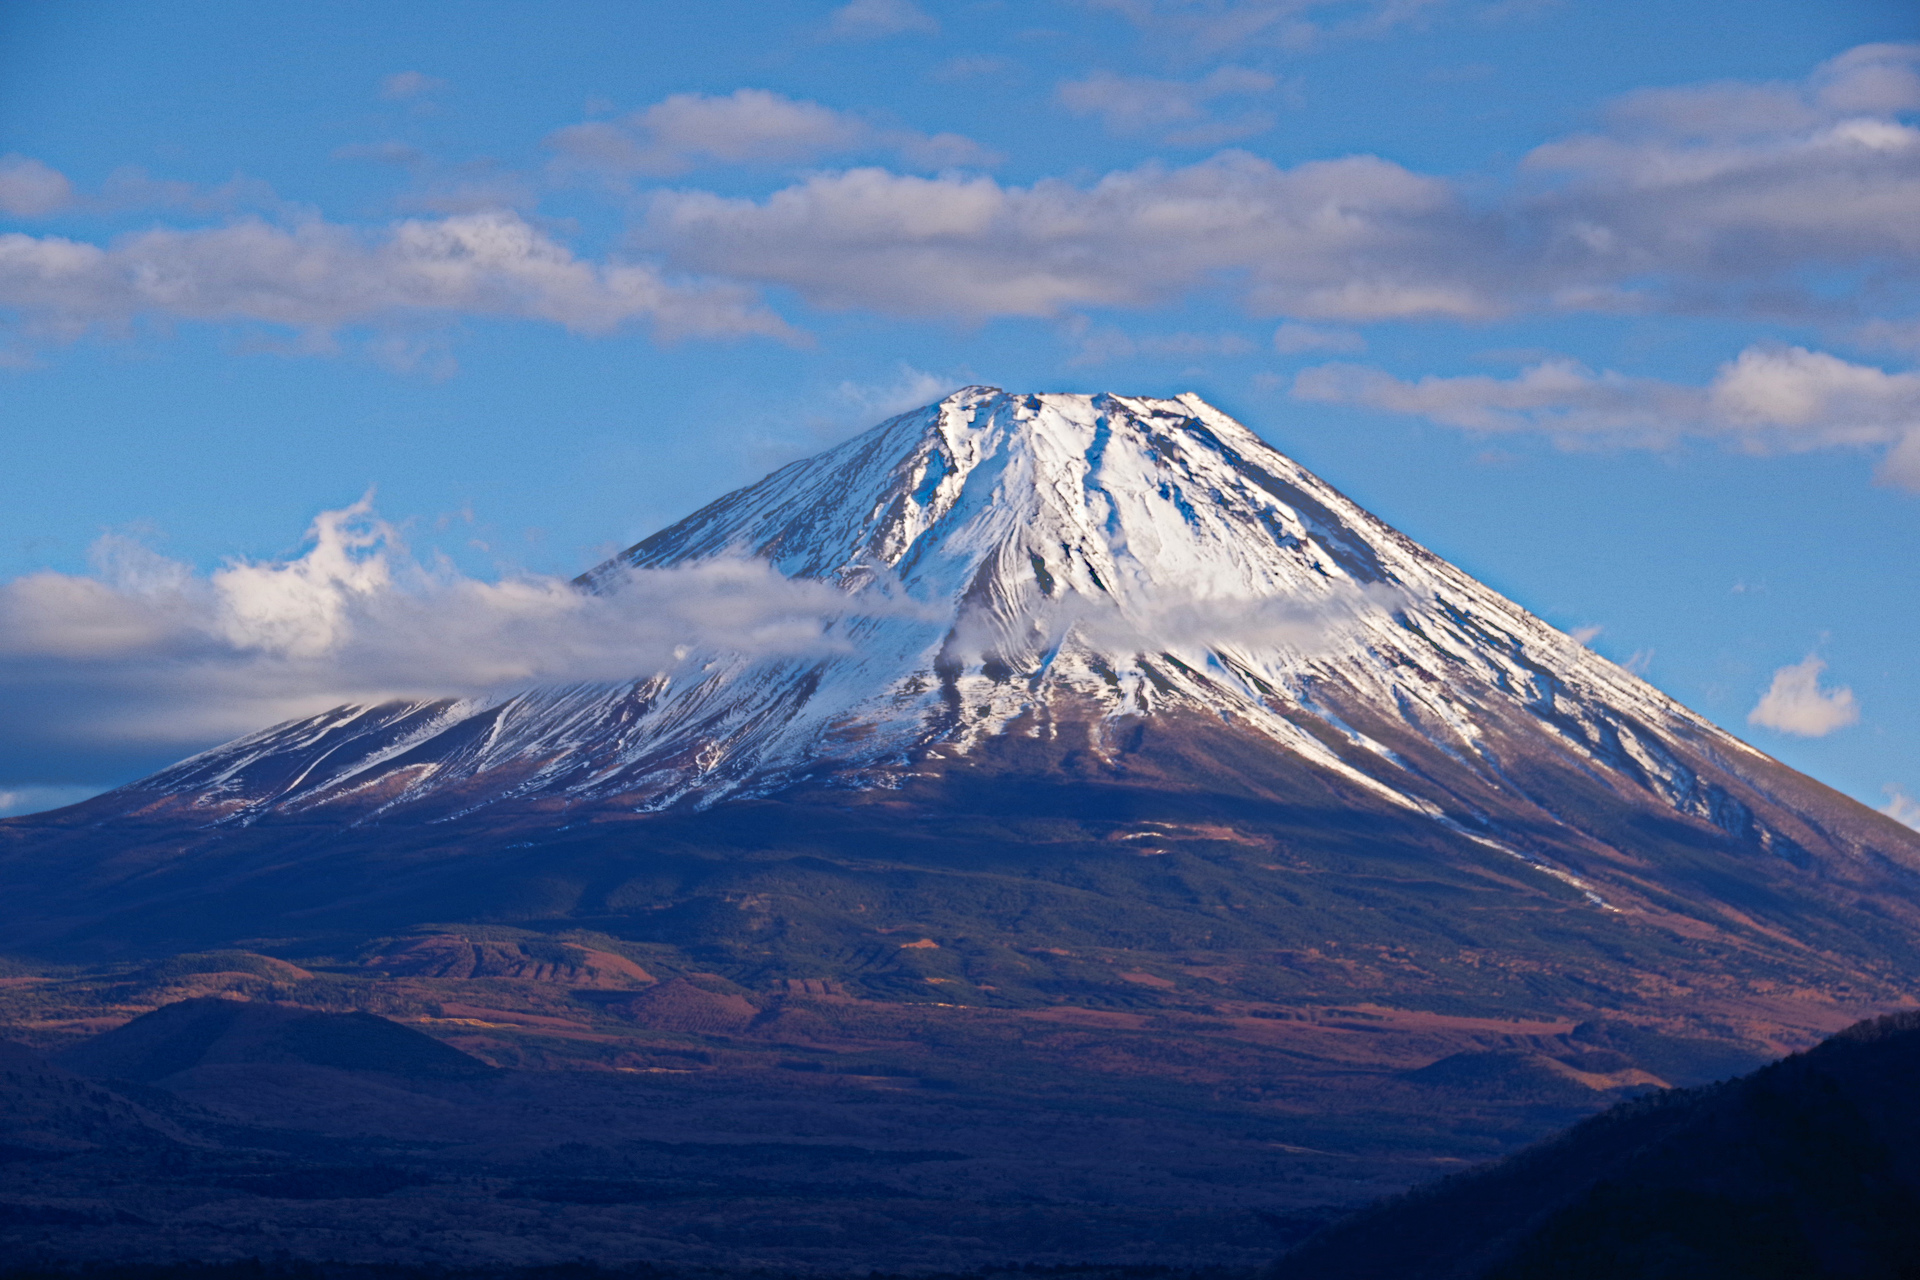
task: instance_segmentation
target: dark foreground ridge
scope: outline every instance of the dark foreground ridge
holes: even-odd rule
[[[1393,1161],[1334,1158],[1325,1173],[1295,1167],[1276,1183],[1273,1157],[1291,1130],[1222,1104],[1196,1090],[1106,1083],[1032,1070],[994,1084],[981,1066],[934,1076],[877,1053],[823,1055],[791,1019],[767,1048],[783,1064],[767,1071],[742,1051],[683,1049],[661,1069],[495,1069],[388,1018],[202,997],[166,1006],[49,1059],[25,1047],[0,1044],[0,1261],[69,1269],[310,1262],[404,1275],[491,1275],[578,1259],[681,1275],[855,1275],[877,1268],[952,1273],[1013,1262],[1111,1272],[1153,1258],[1165,1273],[1249,1273],[1339,1213],[1356,1174],[1400,1182]],[[677,979],[642,991],[648,1016],[740,1032],[755,1009],[745,998]],[[1519,1104],[1531,1124],[1567,1108],[1556,1099]]]
[[[1463,1174],[1347,1219],[1284,1258],[1270,1280],[1642,1280],[1683,1276],[1691,1280],[1893,1280],[1920,1275],[1920,1013],[1903,1013],[1860,1024],[1805,1052],[1724,1084],[1665,1092],[1622,1104],[1489,1169]]]
[[[614,1147],[573,1141],[552,1152],[474,1143],[474,1118],[457,1114],[463,1087],[468,1105],[512,1110],[504,1130],[521,1133],[534,1113],[564,1128],[569,1104],[606,1123],[617,1093],[502,1092],[517,1073],[435,1077],[430,1091],[402,1095],[404,1105],[429,1116],[411,1131],[386,1113],[391,1138],[337,1136],[245,1123],[183,1099],[198,1071],[230,1092],[277,1100],[287,1120],[308,1125],[331,1109],[395,1105],[372,1095],[381,1077],[335,1069],[293,1078],[275,1053],[241,1071],[233,1051],[162,1078],[172,1089],[85,1082],[21,1049],[0,1053],[6,1143],[0,1146],[0,1280],[895,1280],[872,1260],[924,1261],[988,1249],[1007,1257],[1112,1252],[1110,1260],[908,1267],[915,1280],[1655,1280],[1908,1280],[1920,1271],[1920,1012],[1862,1023],[1807,1051],[1727,1082],[1642,1096],[1510,1158],[1340,1219],[1270,1265],[1262,1262],[1323,1223],[1328,1215],[1171,1215],[1017,1196],[1020,1205],[992,1205],[994,1164],[962,1128],[956,1151],[821,1142],[624,1142],[624,1172],[607,1161]],[[1225,1233],[1239,1249],[1238,1263],[1140,1264],[1122,1258],[1196,1252],[1200,1235]],[[1257,1194],[1261,1174],[1220,1150],[1191,1154]],[[518,1261],[555,1242],[599,1263]],[[194,1007],[150,1022],[205,1025],[209,1011]],[[738,1099],[736,1115],[763,1109],[765,1099]],[[439,1129],[443,1142],[421,1142],[419,1129]]]
[[[0,1269],[0,1280],[840,1280],[836,1276],[762,1269],[747,1273],[639,1265],[606,1267],[580,1262],[541,1266],[470,1268],[423,1267],[249,1259],[233,1263],[115,1264],[77,1268]],[[914,1272],[910,1276],[876,1270],[848,1274],[844,1280],[1252,1280],[1258,1273],[1250,1269],[1216,1268],[1185,1269],[1151,1265],[1115,1266],[1034,1266],[1028,1265],[943,1273]]]

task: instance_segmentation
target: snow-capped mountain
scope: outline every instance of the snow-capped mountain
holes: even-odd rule
[[[1496,840],[1476,810],[1395,748],[1410,736],[1495,789],[1512,789],[1508,754],[1550,751],[1731,830],[1751,824],[1750,809],[1684,758],[1701,752],[1721,764],[1762,756],[1399,534],[1201,399],[1019,394],[972,386],[728,495],[581,577],[586,590],[620,591],[622,574],[725,556],[761,557],[789,576],[833,582],[848,594],[822,653],[766,659],[703,652],[623,685],[535,689],[507,699],[352,706],[241,738],[117,793],[120,802],[186,804],[210,820],[249,821],[267,812],[337,813],[344,818],[446,817],[499,803],[544,800],[651,810],[764,794],[812,777],[887,786],[927,751],[963,754],[1000,734],[1079,734],[1095,752],[1130,718],[1180,711],[1216,717],[1377,798]]]
[[[1200,399],[1012,394],[975,386],[725,496],[581,577],[582,592],[619,593],[646,575],[743,557],[813,586],[797,595],[831,601],[802,645],[692,651],[624,683],[535,688],[507,698],[353,705],[260,732],[68,810],[0,823],[0,871],[16,891],[0,922],[35,936],[116,939],[137,920],[154,939],[230,939],[257,918],[294,937],[325,921],[353,936],[448,920],[572,919],[734,956],[742,971],[853,982],[879,932],[941,916],[980,946],[1017,947],[1024,934],[1144,939],[1223,938],[1222,911],[1241,922],[1241,948],[1283,947],[1303,958],[1236,969],[1263,983],[1339,944],[1367,957],[1316,978],[1316,991],[1445,990],[1480,1007],[1552,972],[1559,993],[1511,1008],[1562,1010],[1684,992],[1704,974],[1729,994],[1716,1009],[1740,1019],[1784,989],[1889,997],[1920,965],[1920,835],[1768,759],[1405,538]],[[767,932],[730,942],[747,910],[788,902],[778,963]],[[996,950],[975,976],[997,999],[1034,978]],[[1423,949],[1416,980],[1377,959],[1404,939]],[[1079,906],[1046,887],[1056,874],[1099,887]],[[868,882],[893,873],[936,876],[910,892]]]
[[[581,577],[569,603],[631,619],[681,572],[823,606],[790,644],[748,634],[614,684],[534,688],[510,697],[347,706],[249,736],[79,806],[0,823],[0,932],[14,953],[99,964],[101,1000],[123,1009],[139,981],[220,980],[211,990],[401,1011],[505,1061],[611,1067],[681,1126],[687,1093],[655,1092],[655,1069],[739,1106],[728,1133],[791,1105],[790,1077],[810,1072],[836,1100],[793,1103],[809,1134],[903,1130],[871,1101],[931,1090],[916,1144],[945,1143],[957,1108],[1030,1144],[1027,1115],[990,1099],[1064,1098],[1071,1129],[1105,1110],[1142,1129],[1207,1108],[1269,1150],[1308,1154],[1347,1195],[1367,1160],[1391,1162],[1398,1185],[1461,1158],[1487,1156],[1631,1089],[1709,1080],[1870,1013],[1911,1003],[1920,969],[1920,835],[1768,759],[1410,541],[1198,398],[1018,395],[976,386],[731,493]],[[698,1128],[672,1128],[640,1147],[570,1142],[542,1159],[629,1171]],[[36,1029],[82,1010],[63,977],[25,996]],[[612,986],[582,982],[581,955],[624,967]],[[1001,1196],[995,1164],[952,1176]],[[1069,1197],[1104,1197],[1076,1163]],[[909,1076],[867,1077],[896,1048]]]

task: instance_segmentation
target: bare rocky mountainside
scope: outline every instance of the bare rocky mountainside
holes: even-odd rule
[[[632,1182],[652,1143],[771,1141],[957,1153],[811,1201],[772,1173],[754,1173],[829,1235],[864,1221],[873,1250],[818,1244],[815,1263],[966,1267],[1021,1257],[1250,1265],[1338,1209],[1507,1151],[1635,1092],[1731,1076],[1873,1013],[1910,1005],[1920,970],[1920,835],[1767,758],[1416,545],[1199,399],[1020,394],[972,387],[736,491],[581,577],[581,590],[614,595],[635,578],[723,560],[762,561],[833,601],[810,648],[693,651],[625,683],[346,708],[262,731],[77,807],[0,823],[0,922],[14,966],[0,993],[12,1039],[60,1051],[167,1002],[212,995],[393,1019],[507,1071],[500,1079],[414,1081],[458,1142],[496,1142],[500,1090],[569,1119],[521,1137],[499,1167]],[[349,1107],[307,1100],[266,1063],[178,1093],[238,1125],[282,1121],[358,1143]],[[636,1191],[610,1255],[639,1257],[673,1214]],[[790,1224],[783,1243],[715,1242],[716,1264],[790,1265],[809,1235]],[[968,1232],[922,1248],[927,1203],[975,1215]],[[566,1259],[566,1245],[493,1243],[471,1258]],[[1053,1223],[1046,1248],[1006,1226],[1038,1215]],[[720,1183],[687,1175],[674,1214]],[[441,1256],[418,1244],[381,1245],[393,1259]]]

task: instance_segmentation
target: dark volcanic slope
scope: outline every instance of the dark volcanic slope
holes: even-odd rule
[[[146,1151],[173,1147],[186,1135],[167,1118],[56,1065],[24,1046],[0,1041],[0,1164],[32,1167],[76,1154],[100,1149]]]
[[[1536,781],[1571,819],[1512,824],[1582,877],[1585,891],[1449,827],[1308,768],[1269,742],[1200,716],[1173,713],[1124,725],[1121,743],[1101,754],[1074,745],[1071,722],[1054,720],[1055,737],[1003,734],[962,755],[934,752],[899,786],[859,791],[813,787],[688,813],[586,812],[560,824],[550,814],[491,812],[485,821],[343,825],[293,814],[210,828],[128,818],[101,827],[74,809],[23,828],[5,870],[12,891],[0,908],[12,938],[75,955],[149,954],[239,944],[296,958],[357,955],[426,923],[481,922],[553,933],[583,929],[636,945],[640,966],[718,971],[750,987],[826,978],[874,998],[1028,1007],[1066,1001],[1129,1005],[1224,998],[1379,1002],[1448,1012],[1583,1018],[1606,1012],[1699,1018],[1731,1031],[1797,1004],[1803,1033],[1846,1025],[1846,1005],[1900,1003],[1920,969],[1920,926],[1905,860],[1911,833],[1779,767],[1750,763],[1752,808],[1801,835],[1792,859],[1703,819],[1637,803],[1606,778],[1538,761]],[[1797,808],[1768,808],[1761,785]],[[1821,829],[1793,816],[1826,809]]]
[[[62,1052],[57,1059],[63,1067],[86,1076],[151,1083],[203,1065],[292,1063],[421,1078],[460,1078],[487,1074],[487,1064],[433,1038],[389,1020],[361,1012],[337,1013],[210,997],[172,1003]]]
[[[1888,1280],[1920,1274],[1920,1015],[1907,1013],[1861,1024],[1806,1052],[1725,1084],[1652,1096],[1617,1107],[1484,1172],[1454,1178],[1341,1224],[1282,1261],[1274,1280],[1639,1280],[1684,1276],[1691,1280],[1801,1280],[1806,1277]]]

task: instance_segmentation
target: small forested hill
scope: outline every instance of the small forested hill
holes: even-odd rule
[[[1904,1013],[1860,1024],[1810,1050],[1724,1084],[1658,1094],[1619,1106],[1487,1170],[1451,1179],[1343,1222],[1281,1261],[1272,1280],[1655,1280],[1803,1280],[1814,1277],[1884,1280],[1920,1275],[1920,1014]]]
[[[407,1076],[460,1078],[486,1074],[488,1065],[421,1032],[364,1012],[338,1013],[204,996],[167,1005],[60,1053],[57,1061],[67,1069],[89,1077],[152,1083],[205,1064],[294,1063]]]

